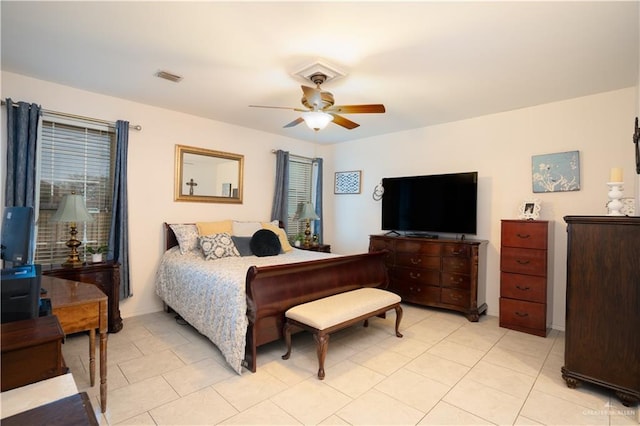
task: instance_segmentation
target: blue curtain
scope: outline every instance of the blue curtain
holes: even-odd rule
[[[40,106],[23,102],[13,103],[9,97],[6,101],[7,117],[7,156],[5,190],[5,207],[35,207],[36,191],[36,161],[38,124],[41,110]]]
[[[315,202],[314,200],[315,212],[320,219],[314,221],[314,229],[313,233],[319,236],[319,243],[323,244],[323,207],[322,203],[323,185],[323,158],[315,158],[312,163],[314,167],[315,175]]]
[[[271,216],[271,220],[280,220],[284,225],[286,230],[288,219],[288,207],[289,173],[289,152],[281,150],[277,150],[276,153],[276,169],[275,188]]]
[[[118,120],[116,123],[116,149],[114,182],[113,193],[112,216],[109,237],[109,251],[107,259],[117,261],[120,265],[120,299],[132,296],[130,285],[129,257],[128,240],[128,208],[127,185],[127,157],[129,126],[129,122]]]

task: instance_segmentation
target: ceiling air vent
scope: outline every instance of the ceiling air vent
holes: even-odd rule
[[[183,78],[184,77],[165,71],[159,71],[154,75],[157,77],[176,83],[180,82]]]

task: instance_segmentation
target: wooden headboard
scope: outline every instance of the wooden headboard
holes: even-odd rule
[[[177,239],[172,229],[171,228],[169,223],[163,222],[164,230],[164,251],[168,250],[173,247],[178,245]],[[279,227],[284,229],[284,225],[282,221],[279,221]],[[182,223],[185,224],[189,224],[193,225],[196,223]]]

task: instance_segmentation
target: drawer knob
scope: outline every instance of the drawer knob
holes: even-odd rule
[[[420,278],[421,274],[419,273],[410,272],[410,275],[409,273],[410,278],[415,279]]]
[[[524,239],[530,238],[530,234],[524,234],[516,233],[517,237]]]
[[[516,311],[515,314],[520,317],[527,317],[528,315],[529,314],[525,312],[523,313]]]
[[[530,290],[530,287],[526,286],[527,287],[523,287],[519,285],[516,285],[516,288],[523,291],[527,291]]]
[[[416,265],[421,263],[421,258],[416,259],[412,258],[411,257],[410,262],[415,265]]]
[[[530,261],[528,260],[523,260],[517,259],[516,261],[518,264],[525,265],[530,263]]]

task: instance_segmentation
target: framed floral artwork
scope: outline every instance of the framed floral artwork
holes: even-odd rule
[[[574,191],[580,190],[580,170],[579,151],[565,152],[532,156],[532,180],[534,193]]]
[[[361,171],[353,171],[335,172],[335,179],[334,194],[359,194],[361,190]]]

